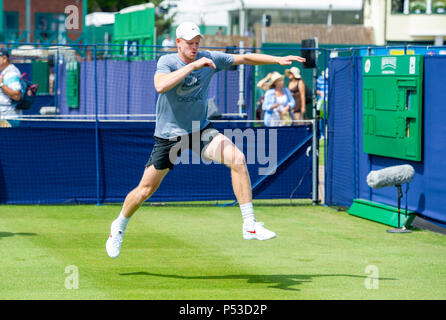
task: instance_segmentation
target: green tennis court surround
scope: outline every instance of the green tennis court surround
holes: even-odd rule
[[[375,56],[363,58],[363,149],[365,153],[396,158],[418,161],[422,161],[422,123],[423,67],[423,55],[405,55],[403,56]]]
[[[39,85],[38,93],[41,94],[47,94],[49,91],[49,71],[48,62],[46,61],[33,61],[32,64],[32,81],[37,84]]]
[[[119,13],[115,15],[115,22],[113,32],[113,43],[123,45],[122,51],[118,54],[123,55],[127,58],[132,60],[134,59],[138,60],[142,59],[147,60],[154,59],[154,48],[140,47],[141,46],[152,46],[156,44],[155,37],[155,8],[147,8],[143,10],[124,13]]]
[[[65,81],[66,89],[66,102],[69,108],[79,108],[79,62],[75,61],[70,61],[66,63],[66,77]]]
[[[391,226],[398,228],[405,226],[409,228],[416,215],[415,211],[407,210],[407,215],[405,209],[401,209],[399,214],[398,212],[398,208],[391,206],[366,200],[360,199],[354,199],[352,204],[348,211],[349,214]]]

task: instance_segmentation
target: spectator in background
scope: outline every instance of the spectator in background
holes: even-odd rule
[[[164,39],[162,43],[163,51],[169,51],[173,48],[175,48],[175,42],[172,40],[170,35],[168,34],[166,38]]]
[[[271,84],[270,82],[272,74],[273,73],[268,73],[267,76],[266,76],[257,83],[257,87],[262,90],[265,91],[269,90]],[[262,120],[263,118],[263,107],[262,109],[264,98],[264,92],[261,97],[259,99],[256,104],[256,115],[255,119],[258,120]]]
[[[328,68],[326,68],[317,79],[316,86],[317,84],[317,91],[316,89],[317,99],[317,110],[321,119],[326,119],[326,114],[324,114],[324,109],[327,111],[328,93]],[[324,124],[322,120],[319,121],[320,126],[320,130],[322,138],[326,137],[325,136],[324,128]],[[325,103],[325,107],[324,107],[324,103]]]
[[[245,32],[245,36],[252,37],[254,37],[254,32],[252,27],[248,27],[247,31]]]
[[[293,111],[295,120],[304,120],[306,111],[306,104],[310,97],[307,96],[307,92],[310,90],[306,90],[307,86],[301,76],[300,69],[296,67],[294,67],[285,70],[285,74],[286,74],[289,80],[288,88],[290,91],[295,101],[295,105],[292,111]]]
[[[54,85],[56,77],[55,75],[54,68],[55,67],[50,67],[49,70],[49,93],[51,94],[55,94],[55,89]]]
[[[324,72],[323,70],[321,74],[317,79],[317,83],[316,81],[317,86],[317,90],[316,92],[318,101],[317,108],[319,110],[323,110],[323,101],[327,102],[328,94],[328,67]]]
[[[294,99],[289,89],[284,86],[284,76],[277,72],[273,72],[270,81],[270,88],[265,94],[263,105],[265,126],[278,126],[291,125],[292,118],[290,114],[295,105]]]
[[[270,89],[271,83],[271,78],[273,74],[274,73],[268,73],[267,76],[266,76],[257,83],[257,87],[262,90],[266,91]]]
[[[219,36],[223,35],[223,28],[220,26],[218,29],[217,33],[215,34]]]
[[[0,48],[0,119],[6,119],[6,122],[2,121],[2,126],[17,126],[19,122],[13,119],[22,116],[22,110],[15,110],[15,103],[20,100],[21,95],[20,72],[17,67],[10,63],[9,51],[5,48]]]
[[[56,78],[55,71],[55,55],[49,55],[48,58],[49,77],[49,94],[55,94],[55,82]]]

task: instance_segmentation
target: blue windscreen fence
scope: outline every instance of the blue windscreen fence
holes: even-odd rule
[[[48,48],[48,68],[54,72],[53,94],[37,96],[34,104],[12,128],[0,128],[0,203],[13,204],[90,203],[122,202],[129,191],[137,185],[153,148],[157,94],[154,88],[154,77],[157,61],[126,57],[119,54],[119,50],[93,45],[74,45]],[[310,198],[312,190],[311,141],[313,127],[306,122],[296,126],[270,128],[258,127],[264,123],[244,122],[215,122],[214,126],[224,133],[238,130],[245,142],[241,147],[247,157],[254,199]],[[190,164],[180,163],[171,171],[150,201],[234,200],[229,168],[219,164],[194,163]],[[213,98],[224,120],[240,120],[240,113],[245,114],[248,121],[253,119],[255,67],[247,65],[218,72],[212,77],[207,98]],[[16,62],[20,68],[32,73],[32,64]]]
[[[403,210],[407,208],[415,211],[425,218],[442,226],[446,226],[446,194],[446,150],[443,145],[446,138],[446,129],[444,116],[444,109],[446,98],[446,90],[444,90],[444,75],[446,71],[446,56],[432,55],[425,55],[424,60],[423,142],[422,162],[417,162],[367,154],[363,152],[362,139],[362,57],[357,56],[336,58],[329,61],[330,76],[329,81],[329,105],[328,130],[326,190],[326,201],[328,205],[350,206],[354,198],[360,198],[390,205],[397,206],[397,192],[395,187],[389,187],[378,189],[369,188],[366,181],[366,177],[371,170],[377,170],[394,165],[409,164],[415,168],[415,176],[410,184],[403,187],[404,196],[402,206]]]
[[[74,203],[99,203],[122,202],[129,191],[138,184],[155,142],[153,136],[155,123],[151,122],[94,122],[58,121],[22,121],[19,127],[0,128],[0,204],[51,204]],[[312,177],[311,154],[307,150],[311,146],[312,132],[311,125],[305,125],[273,128],[255,127],[246,123],[222,123],[218,122],[213,124],[220,132],[233,136],[242,133],[244,137],[240,148],[245,152],[253,190],[253,197],[257,199],[285,199],[310,198],[312,189]],[[196,159],[190,154],[190,161],[177,164],[164,180],[160,187],[149,201],[235,200],[231,184],[230,171],[226,166],[219,164],[208,164]]]
[[[67,105],[66,96],[66,69],[64,63],[57,68],[57,84],[60,91],[58,104],[60,115],[93,115],[97,113],[103,115],[142,115],[155,114],[158,95],[154,87],[154,77],[157,62],[152,60],[144,61],[99,60],[95,61],[84,61],[79,63],[79,108],[71,108]],[[221,113],[232,114],[239,113],[239,69],[220,71],[214,76],[210,85],[208,97],[214,99]],[[252,89],[254,67],[245,65],[244,74],[244,98],[247,108],[253,105],[253,96]],[[252,111],[244,109],[242,113],[247,113],[248,119],[252,118]]]

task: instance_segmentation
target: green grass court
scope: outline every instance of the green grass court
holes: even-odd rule
[[[446,236],[428,231],[416,230],[409,234],[390,234],[385,231],[391,227],[351,216],[345,212],[322,206],[312,206],[310,201],[268,201],[254,201],[257,219],[277,233],[278,238],[264,242],[242,240],[241,215],[238,207],[216,207],[213,202],[142,207],[131,220],[127,229],[120,257],[114,260],[107,256],[105,246],[111,221],[119,214],[120,206],[115,205],[35,206],[0,206],[0,299],[128,299],[249,300],[278,299],[282,300],[329,299],[446,299]],[[66,289],[67,278],[73,275],[68,266],[75,266],[78,271],[78,289]],[[378,282],[371,278],[370,268],[377,271]],[[375,284],[375,288],[367,289],[369,283]]]

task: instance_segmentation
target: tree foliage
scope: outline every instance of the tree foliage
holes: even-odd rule
[[[143,0],[89,0],[88,3],[88,12],[115,12],[127,7],[140,4],[147,3],[147,1]]]

